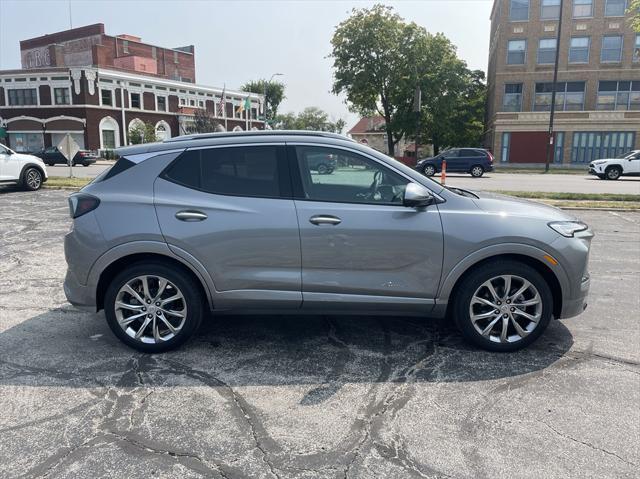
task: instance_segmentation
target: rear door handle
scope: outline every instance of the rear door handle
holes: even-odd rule
[[[202,221],[208,218],[206,214],[202,212],[193,210],[184,210],[176,213],[175,217],[179,220],[187,222]]]
[[[309,220],[311,224],[318,225],[331,225],[335,226],[341,223],[341,219],[335,216],[331,215],[313,215]]]

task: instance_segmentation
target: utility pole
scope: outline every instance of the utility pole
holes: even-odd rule
[[[419,137],[420,129],[421,102],[421,91],[419,83],[416,83],[416,89],[414,95],[414,99],[413,110],[416,114],[416,125],[415,146],[416,164],[418,160]]]
[[[555,151],[554,142],[554,123],[557,83],[559,64],[559,56],[561,45],[561,35],[562,21],[564,9],[563,8],[564,0],[560,0],[560,10],[558,24],[558,29],[556,37],[556,46],[554,70],[552,89],[552,94],[549,127],[549,134],[547,146],[547,151],[545,167],[545,173],[549,171],[551,160]]]

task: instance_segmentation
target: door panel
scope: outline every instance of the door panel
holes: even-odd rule
[[[262,158],[258,155],[247,162],[244,157],[236,164],[233,156],[224,157],[223,150],[235,150],[234,155],[240,155],[241,148],[217,148],[201,151],[216,151],[214,158],[202,153],[202,167],[190,165],[186,152],[183,164],[174,163],[170,168],[177,164],[181,181],[187,182],[199,175],[201,179],[197,189],[176,183],[174,178],[166,176],[157,179],[154,186],[154,199],[161,230],[167,242],[188,252],[204,265],[211,276],[217,291],[245,306],[259,300],[259,308],[272,306],[296,308],[301,305],[301,266],[299,232],[294,203],[287,191],[288,198],[231,196],[233,189],[249,187],[254,192],[269,193],[269,160],[276,158]],[[225,189],[226,194],[215,194],[203,190]],[[283,147],[278,162],[286,164]],[[264,294],[269,290],[274,294]]]
[[[402,194],[409,180],[376,161],[347,150],[298,146],[290,150],[296,208],[300,227],[302,262],[303,307],[315,307],[323,301],[338,309],[349,309],[347,302],[367,304],[366,296],[387,298],[386,304],[410,304],[409,298],[433,299],[436,294],[441,273],[443,242],[441,224],[437,207],[415,209],[402,206]],[[318,148],[338,158],[337,169],[330,175],[317,176],[309,167],[305,158],[317,153]],[[428,301],[413,303],[424,307]],[[353,294],[361,298],[355,302]],[[371,297],[371,305],[378,301]]]

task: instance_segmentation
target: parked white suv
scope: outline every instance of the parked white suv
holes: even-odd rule
[[[640,150],[633,150],[613,159],[601,159],[593,161],[589,165],[589,173],[597,176],[601,179],[616,180],[623,176],[640,176]]]
[[[27,154],[17,153],[0,143],[0,185],[11,184],[15,184],[27,190],[33,191],[39,189],[48,178],[45,165],[41,159],[33,155]]]

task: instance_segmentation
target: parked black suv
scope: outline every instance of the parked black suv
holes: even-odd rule
[[[309,155],[308,161],[309,167],[311,171],[315,171],[319,174],[331,174],[336,169],[337,165],[337,161],[333,155],[328,154],[315,154],[313,155]]]
[[[453,148],[445,151],[434,157],[419,160],[415,168],[418,171],[429,177],[442,170],[442,161],[446,158],[446,171],[468,173],[477,178],[481,177],[486,171],[493,171],[493,155],[486,150],[478,148]]]
[[[34,154],[42,159],[44,163],[49,166],[53,166],[56,164],[68,165],[68,162],[66,158],[55,145]],[[88,166],[96,162],[98,158],[97,153],[89,150],[79,150],[74,157],[72,166],[79,165]]]

